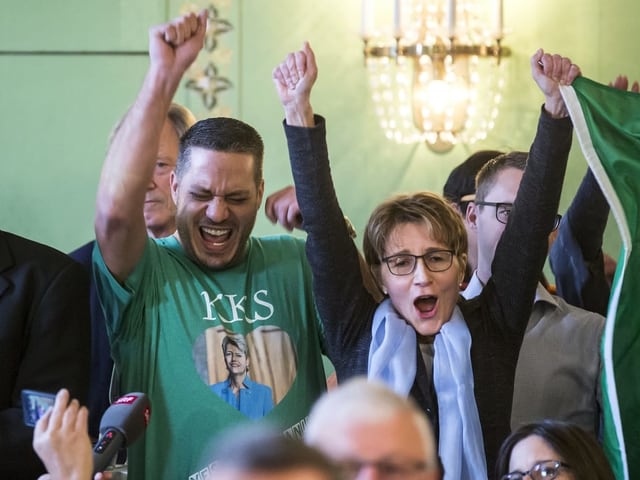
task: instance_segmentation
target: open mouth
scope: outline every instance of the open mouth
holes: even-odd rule
[[[433,296],[423,296],[418,298],[414,301],[414,305],[418,311],[422,314],[428,314],[432,312],[435,308],[437,304],[437,297]]]
[[[230,239],[233,231],[229,228],[221,228],[205,227],[201,227],[200,230],[202,237],[206,243],[210,244],[215,247],[219,247],[224,245],[224,243]]]

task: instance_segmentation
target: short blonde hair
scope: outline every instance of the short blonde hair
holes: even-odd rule
[[[434,240],[440,242],[453,251],[459,261],[463,271],[466,264],[466,257],[468,244],[466,231],[460,215],[442,196],[429,192],[418,192],[411,194],[404,194],[391,197],[375,208],[370,217],[366,227],[363,242],[363,249],[366,261],[370,268],[379,266],[385,254],[387,242],[392,232],[398,225],[412,223],[426,226]]]
[[[170,106],[166,117],[172,126],[179,140],[192,125],[196,123],[196,119],[192,112],[187,108],[177,103],[173,102]],[[122,116],[114,126],[111,131],[108,140],[108,146],[110,146],[121,127],[125,119],[129,115],[129,108],[126,113]]]
[[[249,353],[247,344],[245,338],[242,334],[236,333],[228,333],[223,339],[221,343],[221,348],[225,356],[229,345],[232,345],[239,349],[244,353],[246,357],[249,357]]]

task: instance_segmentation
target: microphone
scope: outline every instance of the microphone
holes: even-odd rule
[[[94,473],[103,472],[112,462],[121,447],[128,447],[142,435],[149,422],[151,411],[150,401],[145,393],[133,392],[122,396],[112,403],[103,414],[100,424],[100,436],[93,449]]]

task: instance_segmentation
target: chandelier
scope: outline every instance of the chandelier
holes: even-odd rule
[[[510,50],[502,45],[503,33],[503,8],[501,0],[362,0],[362,33],[365,61],[376,112],[387,138],[403,143],[425,142],[435,152],[446,152],[458,143],[473,143],[484,138],[494,125],[504,85],[501,58],[510,55]]]

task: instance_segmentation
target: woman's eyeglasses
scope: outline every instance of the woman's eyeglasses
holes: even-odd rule
[[[563,462],[555,460],[546,460],[537,463],[529,470],[525,472],[517,471],[511,472],[501,477],[500,480],[523,480],[528,475],[532,480],[552,480],[556,478],[560,472],[561,469],[570,469],[569,465]]]
[[[382,259],[386,264],[392,274],[400,276],[412,274],[416,267],[418,259],[422,259],[427,269],[432,272],[441,272],[447,270],[451,267],[454,254],[454,250],[433,250],[419,256],[408,254],[398,254],[383,258]]]

